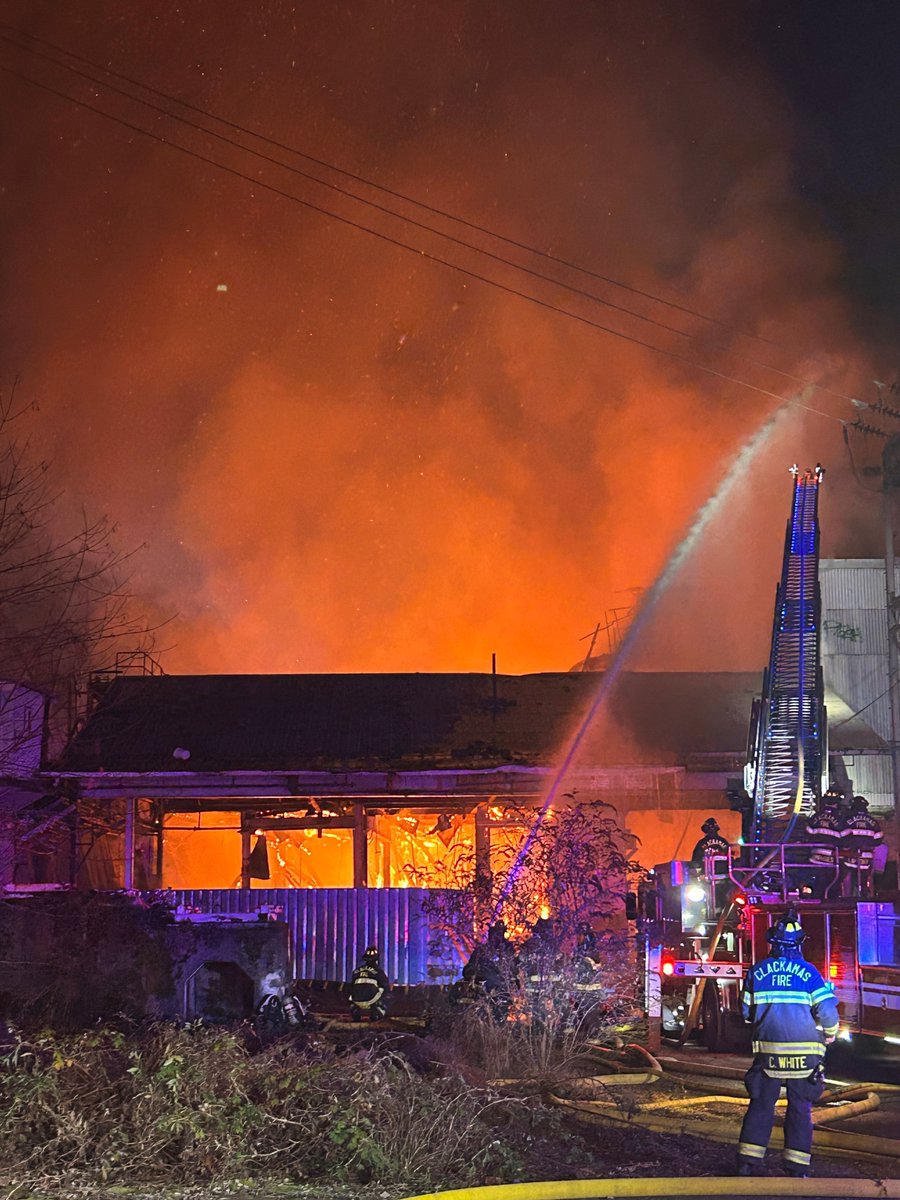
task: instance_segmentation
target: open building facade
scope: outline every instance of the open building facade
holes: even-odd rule
[[[84,726],[53,761],[36,751],[35,713],[7,705],[10,721],[28,718],[32,732],[7,765],[1,883],[68,882],[95,888],[243,889],[452,887],[519,843],[591,708],[603,677],[597,670],[524,675],[458,674],[170,676],[129,674],[95,680]],[[608,801],[636,840],[634,857],[644,866],[689,855],[705,817],[715,815],[727,837],[738,838],[741,818],[729,806],[728,791],[741,785],[752,699],[760,690],[761,673],[622,673],[588,726],[558,793]],[[841,784],[867,796],[874,812],[888,819],[893,809],[891,743],[883,564],[877,560],[822,562],[823,647],[831,774]],[[885,828],[894,843],[893,820]]]

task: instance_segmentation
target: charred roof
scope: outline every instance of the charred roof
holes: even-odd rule
[[[542,766],[552,763],[590,708],[605,677],[598,672],[564,672],[523,675],[461,674],[162,675],[122,676],[110,681],[90,716],[54,766],[73,772],[270,771],[432,768],[486,768],[505,764]],[[691,755],[745,752],[751,703],[759,688],[760,673],[625,673],[615,682],[584,739],[579,759],[584,765],[683,764]],[[843,724],[833,747],[883,748],[881,740],[860,721]]]

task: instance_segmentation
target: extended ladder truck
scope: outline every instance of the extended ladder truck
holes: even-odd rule
[[[648,1009],[661,1011],[662,1032],[683,1041],[696,1032],[713,1052],[749,1048],[749,1037],[740,1013],[740,991],[745,972],[768,953],[766,929],[792,906],[798,910],[806,935],[804,954],[834,986],[839,1003],[842,1039],[875,1038],[900,1045],[900,905],[897,898],[833,898],[842,888],[838,850],[812,844],[800,837],[828,782],[827,724],[821,663],[821,606],[818,579],[819,538],[818,499],[823,473],[819,466],[812,470],[793,469],[793,498],[776,601],[770,655],[760,698],[753,703],[744,786],[743,840],[726,855],[708,855],[699,871],[686,861],[657,865],[654,884],[643,907],[648,944]]]

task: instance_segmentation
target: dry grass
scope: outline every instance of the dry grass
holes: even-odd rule
[[[455,1075],[419,1076],[401,1055],[382,1049],[338,1055],[330,1046],[278,1043],[253,1056],[234,1033],[215,1029],[159,1027],[136,1037],[103,1030],[64,1039],[45,1035],[7,1055],[0,1070],[0,1183],[33,1190],[90,1180],[102,1185],[122,1181],[196,1182],[269,1176],[283,1179],[402,1183],[415,1189],[508,1177],[518,1166],[502,1134],[505,1123],[520,1117],[517,1101],[467,1086]]]

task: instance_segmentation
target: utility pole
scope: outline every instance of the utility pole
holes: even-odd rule
[[[882,457],[883,508],[885,547],[886,610],[888,642],[888,677],[891,723],[891,747],[894,829],[900,828],[900,685],[900,599],[897,594],[896,580],[895,545],[897,496],[900,491],[900,435],[895,435],[886,442]]]

